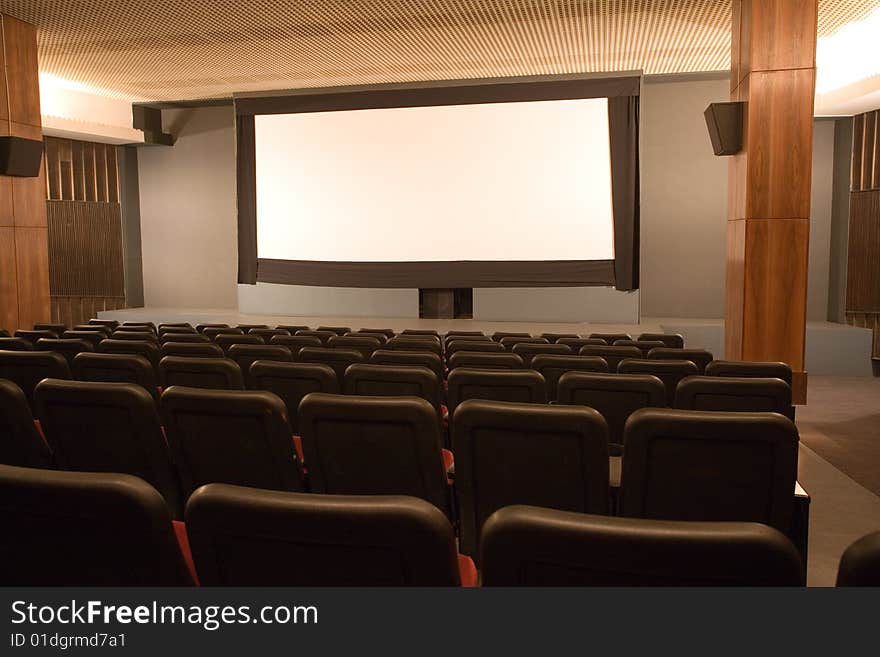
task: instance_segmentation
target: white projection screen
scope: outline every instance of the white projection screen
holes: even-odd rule
[[[556,261],[613,260],[614,230],[607,98],[586,99],[515,102],[258,115],[254,117],[257,253],[259,259],[334,262]]]

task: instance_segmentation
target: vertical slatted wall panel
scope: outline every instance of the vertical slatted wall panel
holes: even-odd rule
[[[874,341],[873,357],[880,357],[880,110],[855,116],[853,127],[853,151],[851,177],[850,217],[846,310],[846,321],[853,325],[873,329]]]
[[[45,142],[47,166],[50,289],[53,320],[70,325],[85,322],[99,311],[125,308],[121,215],[119,196],[116,146],[48,137]]]

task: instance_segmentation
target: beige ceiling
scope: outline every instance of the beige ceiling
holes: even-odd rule
[[[0,0],[0,10],[39,26],[40,70],[99,89],[108,96],[136,100],[174,100],[227,97],[234,92],[374,83],[643,69],[647,75],[725,70],[729,67],[730,0],[101,0]],[[819,36],[826,35],[880,5],[880,0],[819,0]]]

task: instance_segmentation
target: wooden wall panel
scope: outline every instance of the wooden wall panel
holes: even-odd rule
[[[16,259],[19,296],[18,300],[19,312],[18,322],[21,327],[31,327],[36,323],[46,321],[50,312],[49,294],[47,230],[42,227],[16,227]]]
[[[90,201],[106,203],[118,203],[119,196],[116,146],[112,145],[51,137],[45,137],[44,142],[45,148],[48,184],[48,199],[60,201]]]
[[[15,255],[15,228],[10,227],[0,227],[0,302],[0,328],[6,329],[11,333],[19,327],[18,316],[18,298],[17,269]]]
[[[40,127],[41,123],[37,54],[36,28],[32,25],[3,14],[3,38],[5,46],[5,57],[9,114],[10,121]]]

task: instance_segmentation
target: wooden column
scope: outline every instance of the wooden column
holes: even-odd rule
[[[814,91],[817,20],[817,0],[733,0],[731,67],[731,100],[745,101],[743,151],[731,159],[729,171],[729,203],[727,249],[727,289],[725,327],[725,350],[727,359],[788,362],[794,371],[793,392],[796,403],[806,402],[806,375],[804,364]]]
[[[49,321],[48,232],[47,225],[45,167],[41,166],[40,177],[28,178],[0,176],[0,326],[8,329],[29,328],[35,323]],[[39,93],[36,32],[33,26],[6,15],[0,15],[0,31],[3,37],[0,52],[0,135],[11,135],[40,140],[42,136]]]

